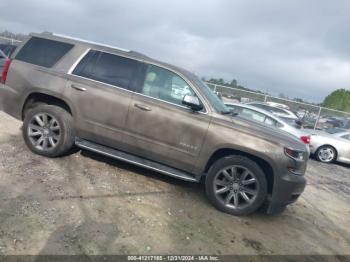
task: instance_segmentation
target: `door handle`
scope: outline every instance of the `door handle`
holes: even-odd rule
[[[81,87],[77,86],[73,84],[72,83],[71,88],[75,89],[79,91],[86,91],[87,89],[83,87]]]
[[[151,111],[152,109],[151,108],[144,105],[138,104],[134,104],[135,107],[140,109],[144,111]]]

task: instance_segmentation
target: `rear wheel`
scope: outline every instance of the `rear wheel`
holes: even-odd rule
[[[55,157],[63,155],[71,149],[74,143],[74,136],[73,121],[72,117],[68,112],[61,108],[56,106],[40,104],[34,108],[27,111],[24,118],[23,129],[23,136],[26,143],[30,150],[37,154],[49,157]]]
[[[328,145],[320,147],[318,150],[317,150],[315,155],[316,155],[317,160],[318,160],[324,163],[330,163],[335,161],[337,156],[337,153],[335,148],[331,146]]]
[[[235,215],[247,215],[254,212],[262,205],[266,198],[267,194],[267,183],[265,175],[261,168],[253,161],[248,158],[240,156],[230,156],[217,160],[210,169],[206,181],[206,192],[209,199],[216,208],[227,213]]]

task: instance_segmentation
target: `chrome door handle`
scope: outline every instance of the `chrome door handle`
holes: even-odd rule
[[[151,111],[152,109],[144,105],[138,104],[134,104],[135,107],[140,109],[144,111]]]
[[[86,91],[87,89],[83,87],[81,87],[77,86],[73,84],[72,83],[71,88],[75,89],[79,91]]]

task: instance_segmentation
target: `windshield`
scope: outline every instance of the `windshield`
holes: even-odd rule
[[[209,101],[212,106],[213,106],[215,110],[223,114],[227,114],[231,113],[231,111],[220,99],[204,82],[197,77],[193,77],[192,80],[203,92],[206,97]]]

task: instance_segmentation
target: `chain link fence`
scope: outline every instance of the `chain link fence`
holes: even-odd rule
[[[6,44],[17,45],[21,43],[21,41],[10,38],[5,37],[1,36],[0,37],[0,44]]]
[[[221,95],[223,101],[229,103],[229,102],[244,103],[256,101],[270,103],[276,103],[287,108],[298,116],[302,120],[304,128],[315,129],[340,128],[350,130],[350,113],[336,110],[306,103],[270,96],[263,93],[248,91],[240,89],[208,83],[207,84],[210,88]]]

